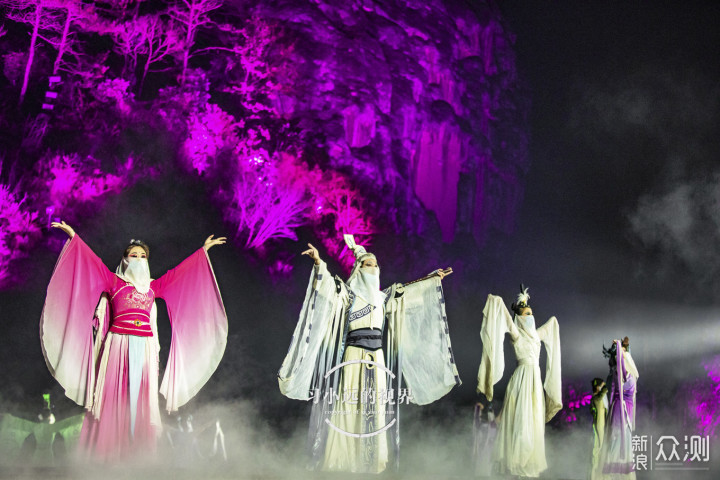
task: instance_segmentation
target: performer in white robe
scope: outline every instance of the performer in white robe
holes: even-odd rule
[[[528,305],[529,296],[522,286],[517,302],[511,306],[515,314],[514,321],[500,297],[489,295],[483,311],[483,322],[481,332],[483,353],[478,375],[478,392],[482,392],[490,401],[493,397],[493,387],[503,375],[504,367],[503,339],[508,332],[512,340],[518,364],[507,386],[502,410],[497,418],[498,432],[493,453],[493,468],[496,473],[528,477],[536,477],[547,468],[544,439],[544,425],[562,408],[559,328],[556,317],[552,317],[541,327],[536,330],[532,310]],[[544,385],[541,380],[539,361],[541,341],[545,344],[547,354],[546,373]]]
[[[422,280],[405,285],[396,284],[384,291],[379,290],[379,269],[375,256],[355,243],[352,236],[346,235],[345,240],[357,259],[347,283],[331,275],[312,244],[303,254],[309,255],[315,262],[305,300],[289,350],[278,374],[280,391],[289,398],[314,401],[308,439],[311,468],[333,471],[381,473],[389,464],[397,466],[399,446],[399,405],[405,401],[423,405],[439,399],[460,383],[451,348],[441,282],[444,271],[437,271]]]

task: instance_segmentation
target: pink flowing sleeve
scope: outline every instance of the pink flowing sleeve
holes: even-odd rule
[[[57,262],[48,287],[46,299],[40,321],[40,338],[45,361],[51,373],[64,389],[67,396],[80,405],[91,408],[93,400],[92,395],[95,378],[95,363],[93,349],[93,318],[98,299],[104,291],[109,291],[117,278],[76,234],[64,247]]]
[[[201,248],[175,268],[169,271],[160,278],[152,282],[151,286],[156,296],[164,299],[167,305],[172,331],[172,337],[168,360],[160,390],[167,400],[166,409],[171,413],[189,401],[208,380],[216,369],[224,353],[227,340],[228,323],[224,307],[211,264],[205,250]]]

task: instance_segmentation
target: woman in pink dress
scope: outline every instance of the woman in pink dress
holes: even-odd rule
[[[166,397],[166,410],[171,412],[188,402],[210,378],[223,355],[227,337],[227,318],[207,252],[212,246],[225,243],[225,238],[208,237],[203,247],[157,280],[151,279],[148,265],[149,249],[143,242],[132,240],[115,272],[111,272],[65,221],[51,225],[67,233],[70,239],[63,248],[50,281],[40,324],[41,343],[48,368],[65,390],[66,395],[88,411],[82,429],[79,447],[81,457],[103,461],[122,459],[133,453],[153,454],[162,428],[159,405],[158,391]],[[171,346],[163,380],[158,389],[159,355],[155,298],[164,298],[172,328]]]

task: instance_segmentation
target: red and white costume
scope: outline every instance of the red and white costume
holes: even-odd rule
[[[40,324],[41,343],[48,368],[65,390],[67,396],[88,410],[82,430],[79,448],[83,456],[104,461],[125,458],[132,452],[153,452],[161,429],[158,391],[167,398],[166,409],[171,412],[188,402],[208,380],[217,367],[224,352],[227,338],[227,317],[207,253],[202,247],[176,267],[144,288],[135,286],[109,270],[84,242],[76,234],[63,248],[50,282]],[[155,308],[155,298],[164,298],[172,327],[171,347],[162,383],[158,389],[159,353]],[[102,300],[95,314],[99,299],[104,292],[109,300],[106,305]]]

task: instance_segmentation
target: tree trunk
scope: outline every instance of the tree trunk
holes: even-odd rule
[[[72,19],[71,13],[68,7],[66,15],[66,19],[63,30],[59,46],[58,47],[58,52],[53,68],[53,75],[57,74],[61,63],[62,57],[64,53],[68,39],[69,29]]]
[[[148,47],[148,54],[146,62],[143,69],[143,73],[140,80],[139,85],[137,96],[139,98],[141,97],[145,79],[149,71],[149,68],[153,59],[152,39],[151,41],[150,39]]]
[[[183,63],[180,82],[181,86],[184,86],[186,77],[186,72],[189,60],[190,50],[194,42],[195,29],[197,28],[195,20],[196,13],[194,10],[196,5],[192,4],[188,14],[188,18],[186,38],[183,59]]]
[[[31,41],[28,53],[28,57],[24,74],[23,83],[21,89],[18,105],[22,105],[27,90],[31,68],[34,58],[34,53],[39,31],[39,28],[41,20],[42,6],[38,3],[36,7],[35,18],[33,25],[33,31],[31,37]]]

